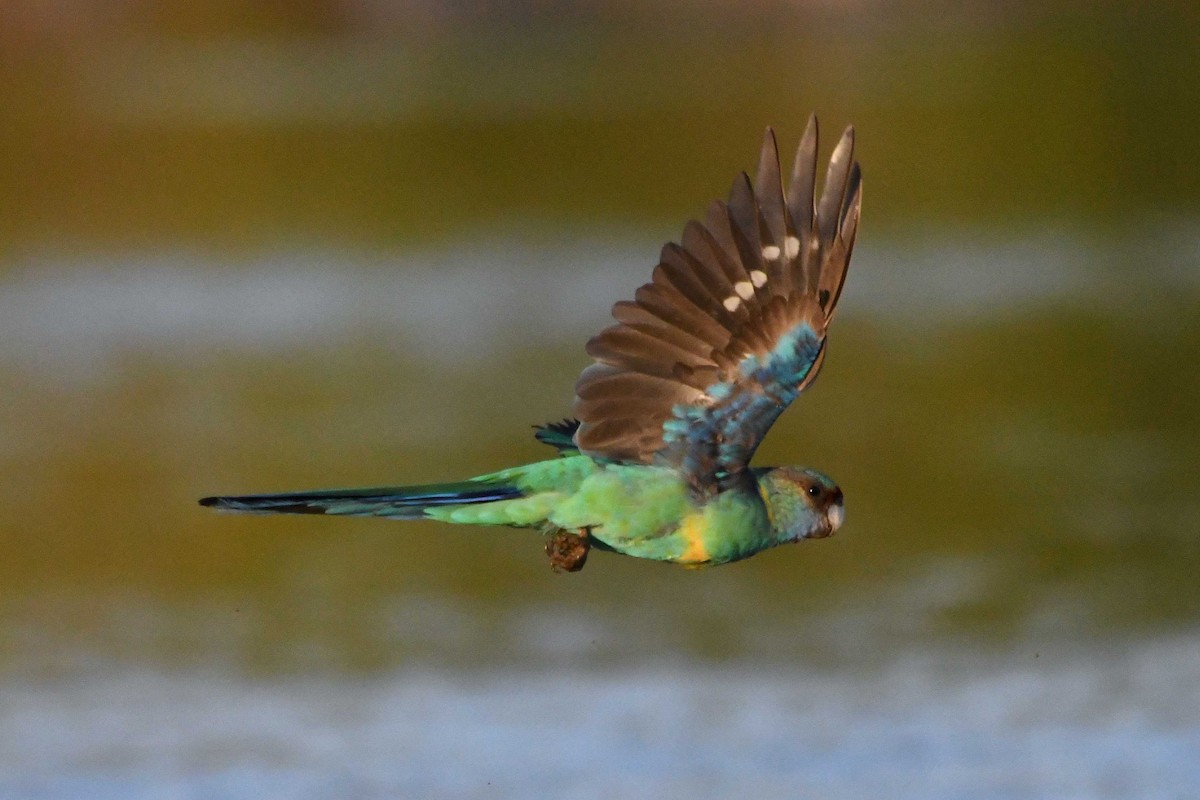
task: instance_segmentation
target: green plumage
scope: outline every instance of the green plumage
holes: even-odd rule
[[[827,534],[835,525],[813,507],[813,486],[840,508],[840,493],[830,479],[808,470],[795,477],[782,470],[760,471],[751,492],[726,492],[705,503],[698,503],[678,471],[668,467],[604,463],[577,453],[483,475],[460,483],[203,499],[202,504],[225,510],[274,513],[296,513],[434,520],[450,523],[586,531],[597,547],[636,557],[698,566],[731,562],[781,543]],[[786,511],[785,518],[772,518],[767,502]]]
[[[843,522],[843,495],[831,478],[802,467],[752,468],[750,459],[777,416],[814,381],[824,361],[827,330],[840,296],[856,234],[861,206],[861,173],[853,158],[854,131],[848,127],[831,156],[820,200],[816,199],[817,125],[813,117],[800,144],[789,187],[785,191],[774,134],[765,133],[755,187],[744,174],[735,180],[727,202],[711,203],[704,221],[687,224],[679,243],[665,246],[650,281],[612,309],[616,323],[588,341],[587,351],[594,359],[575,383],[575,419],[538,427],[536,439],[557,449],[558,457],[455,483],[207,498],[201,504],[230,511],[436,520],[447,523],[535,528],[547,535],[552,567],[573,571],[583,566],[588,547],[692,566],[728,563],[783,543],[831,535]]]

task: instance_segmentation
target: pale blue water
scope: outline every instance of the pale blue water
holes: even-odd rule
[[[13,259],[0,293],[0,355],[32,367],[72,367],[85,370],[106,364],[102,357],[123,351],[236,351],[245,354],[332,345],[368,330],[396,349],[459,359],[485,359],[508,347],[528,349],[585,338],[610,322],[608,308],[649,278],[658,246],[656,239],[626,236],[533,242],[502,238],[413,252],[371,255],[330,250],[294,251],[227,260],[184,252],[70,257],[35,253]],[[923,326],[1032,311],[1052,304],[1138,313],[1146,301],[1200,290],[1200,239],[1193,224],[1161,224],[1154,235],[1125,244],[1123,239],[1080,238],[1058,231],[942,236],[936,246],[900,242],[880,244],[857,253],[844,295],[843,313],[885,323],[922,321]]]
[[[1099,650],[984,658],[956,648],[889,658],[879,668],[834,670],[700,666],[686,662],[608,671],[416,669],[369,676],[346,674],[251,680],[218,670],[176,671],[109,665],[72,679],[12,681],[5,686],[0,725],[0,796],[35,798],[429,798],[800,798],[1025,799],[1184,800],[1200,789],[1200,638],[1192,635]]]

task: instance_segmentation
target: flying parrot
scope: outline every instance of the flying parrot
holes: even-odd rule
[[[751,467],[753,453],[783,410],[814,381],[824,361],[827,332],[846,276],[861,210],[861,170],[853,158],[854,130],[848,126],[831,155],[819,200],[816,196],[818,125],[813,115],[800,142],[789,184],[784,187],[774,132],[765,131],[755,182],[743,172],[735,179],[726,202],[713,201],[702,221],[689,221],[679,242],[664,245],[650,281],[611,309],[616,322],[589,340],[585,350],[594,360],[575,383],[574,418],[536,428],[535,438],[557,450],[556,457],[451,483],[203,498],[200,505],[236,512],[339,515],[531,528],[541,532],[553,569],[570,572],[582,568],[591,548],[692,567],[730,563],[782,544],[830,536],[844,523],[843,492],[829,476],[805,466]]]

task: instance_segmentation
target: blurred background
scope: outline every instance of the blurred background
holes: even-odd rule
[[[1200,791],[1200,371],[1200,159],[1200,18],[1190,4],[938,4],[894,2],[507,2],[27,0],[0,5],[0,796],[20,797],[831,798],[1168,798]],[[865,216],[823,377],[773,428],[757,462],[811,464],[838,478],[847,495],[848,522],[839,536],[697,573],[597,553],[579,575],[553,575],[532,532],[357,520],[218,516],[195,506],[202,494],[450,480],[549,455],[529,426],[568,414],[585,341],[651,272],[659,248],[755,162],[763,126],[774,125],[789,159],[811,110],[821,115],[824,156],[844,124],[855,123],[865,178]]]

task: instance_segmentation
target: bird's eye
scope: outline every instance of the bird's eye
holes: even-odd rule
[[[814,485],[809,487],[807,491],[810,496],[815,498],[821,495],[821,487]]]

